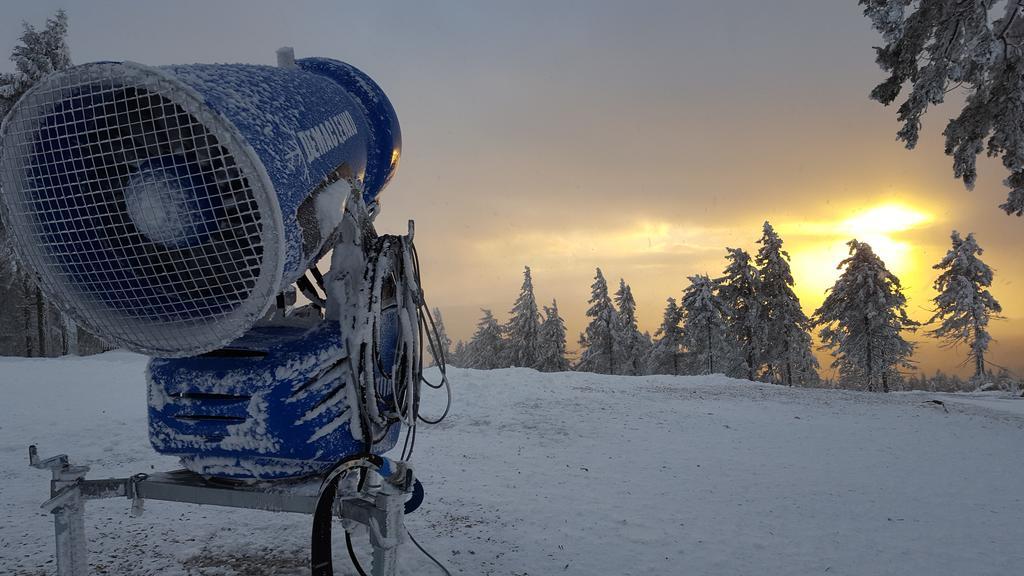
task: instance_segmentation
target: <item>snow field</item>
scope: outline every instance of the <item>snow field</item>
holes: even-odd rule
[[[1024,399],[915,393],[883,395],[829,390],[792,389],[718,377],[620,377],[578,373],[543,374],[523,369],[483,371],[451,369],[456,404],[448,420],[435,427],[420,427],[413,463],[427,490],[425,505],[407,521],[416,538],[458,575],[793,574],[1012,575],[1024,568],[1024,501],[1018,488],[1024,473]],[[94,478],[176,468],[174,459],[155,455],[146,440],[144,357],[116,351],[96,357],[49,360],[0,358],[0,573],[18,576],[52,574],[52,521],[38,506],[48,496],[48,473],[27,467],[27,444],[38,443],[43,457],[66,451],[76,463],[91,465]],[[127,499],[88,503],[89,552],[94,573],[126,575],[305,575],[310,520],[307,516],[150,502],[143,518],[130,519]],[[441,574],[408,542],[403,548],[405,575]],[[341,542],[335,547],[338,574],[352,574]],[[424,409],[429,416],[440,411],[444,395],[433,395]],[[363,534],[355,541],[367,567],[369,547]],[[942,398],[950,411],[923,401]]]

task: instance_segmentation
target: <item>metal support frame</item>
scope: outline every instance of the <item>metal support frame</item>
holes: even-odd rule
[[[212,481],[186,470],[137,475],[126,478],[87,480],[88,466],[73,466],[65,454],[41,460],[35,446],[29,446],[29,460],[31,466],[52,471],[51,498],[40,506],[54,515],[57,576],[86,576],[88,572],[84,515],[85,501],[121,497],[132,500],[131,516],[141,516],[145,499],[261,510],[267,511],[312,514],[316,507],[322,478],[255,484],[237,484]],[[404,463],[397,466],[399,473],[382,480],[372,493],[339,495],[334,504],[335,514],[342,519],[367,526],[373,551],[372,576],[398,576],[398,547],[405,535],[404,518],[405,497],[411,489],[413,478],[410,469]]]

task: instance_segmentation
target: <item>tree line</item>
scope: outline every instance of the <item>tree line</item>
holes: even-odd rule
[[[92,353],[110,349],[107,345],[78,327],[55,307],[39,288],[34,277],[18,263],[12,252],[3,221],[0,218],[0,354],[31,357],[57,356],[70,353]],[[46,21],[45,27],[38,29],[27,23],[23,23],[23,32],[10,57],[15,66],[15,72],[0,74],[0,118],[4,117],[21,96],[34,84],[48,74],[68,68],[72,65],[69,48],[66,42],[68,23],[66,14],[61,10]]]
[[[849,255],[837,265],[841,273],[820,307],[807,317],[795,292],[789,257],[781,237],[766,221],[754,256],[740,248],[726,248],[726,265],[720,277],[692,275],[679,300],[668,297],[660,326],[653,336],[638,329],[635,301],[629,285],[621,278],[613,295],[601,269],[597,267],[586,314],[589,322],[579,337],[580,355],[574,363],[566,356],[566,328],[555,301],[542,309],[537,306],[530,267],[525,267],[523,285],[504,325],[486,308],[469,342],[459,341],[448,356],[452,365],[482,369],[528,367],[543,371],[574,370],[615,375],[699,375],[719,373],[734,377],[794,386],[840,385],[845,387],[885,392],[908,384],[926,388],[957,386],[955,378],[942,375],[942,383],[929,385],[916,377],[907,379],[915,346],[904,335],[923,326],[908,317],[902,285],[867,242],[848,241]],[[937,292],[927,334],[952,347],[967,345],[967,360],[974,368],[973,388],[1011,377],[1004,371],[994,379],[985,358],[991,339],[987,325],[1002,309],[990,292],[994,272],[979,258],[983,252],[972,233],[964,237],[953,230],[950,250],[933,268],[940,272],[933,285]],[[813,351],[812,334],[817,331],[822,349],[830,352],[838,380],[823,383]]]

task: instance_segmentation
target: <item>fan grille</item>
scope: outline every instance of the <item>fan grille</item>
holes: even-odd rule
[[[110,64],[81,67],[49,78],[22,98],[3,127],[3,211],[20,258],[36,273],[42,288],[76,319],[101,337],[140,351],[158,355],[184,355],[212,349],[243,332],[264,309],[275,288],[274,270],[266,270],[267,240],[274,226],[264,218],[270,201],[250,159],[220,119],[212,115],[185,90],[157,72],[123,65]]]

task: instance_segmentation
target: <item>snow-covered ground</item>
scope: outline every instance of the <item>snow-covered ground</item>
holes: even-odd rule
[[[583,374],[544,374],[512,368],[490,372],[452,370],[457,404],[446,423],[420,429],[413,463],[428,492],[424,506],[407,522],[419,541],[457,573],[470,575],[789,574],[868,575],[1015,575],[1024,571],[1024,456],[1024,401],[989,395],[872,394],[784,388],[721,378],[611,377]],[[146,439],[143,357],[117,352],[86,359],[37,360],[0,359],[0,575],[52,574],[51,518],[37,507],[48,496],[48,473],[27,467],[26,445],[37,442],[45,457],[61,451],[92,467],[92,478],[175,468],[175,460],[154,455]],[[150,502],[143,518],[131,519],[127,500],[90,502],[86,520],[93,573],[124,575],[304,575],[310,519],[305,516]],[[404,545],[405,575],[439,574],[411,544]],[[337,546],[339,573],[350,574],[343,546]],[[369,551],[365,535],[355,542],[359,551]],[[922,402],[938,397],[949,409]]]

